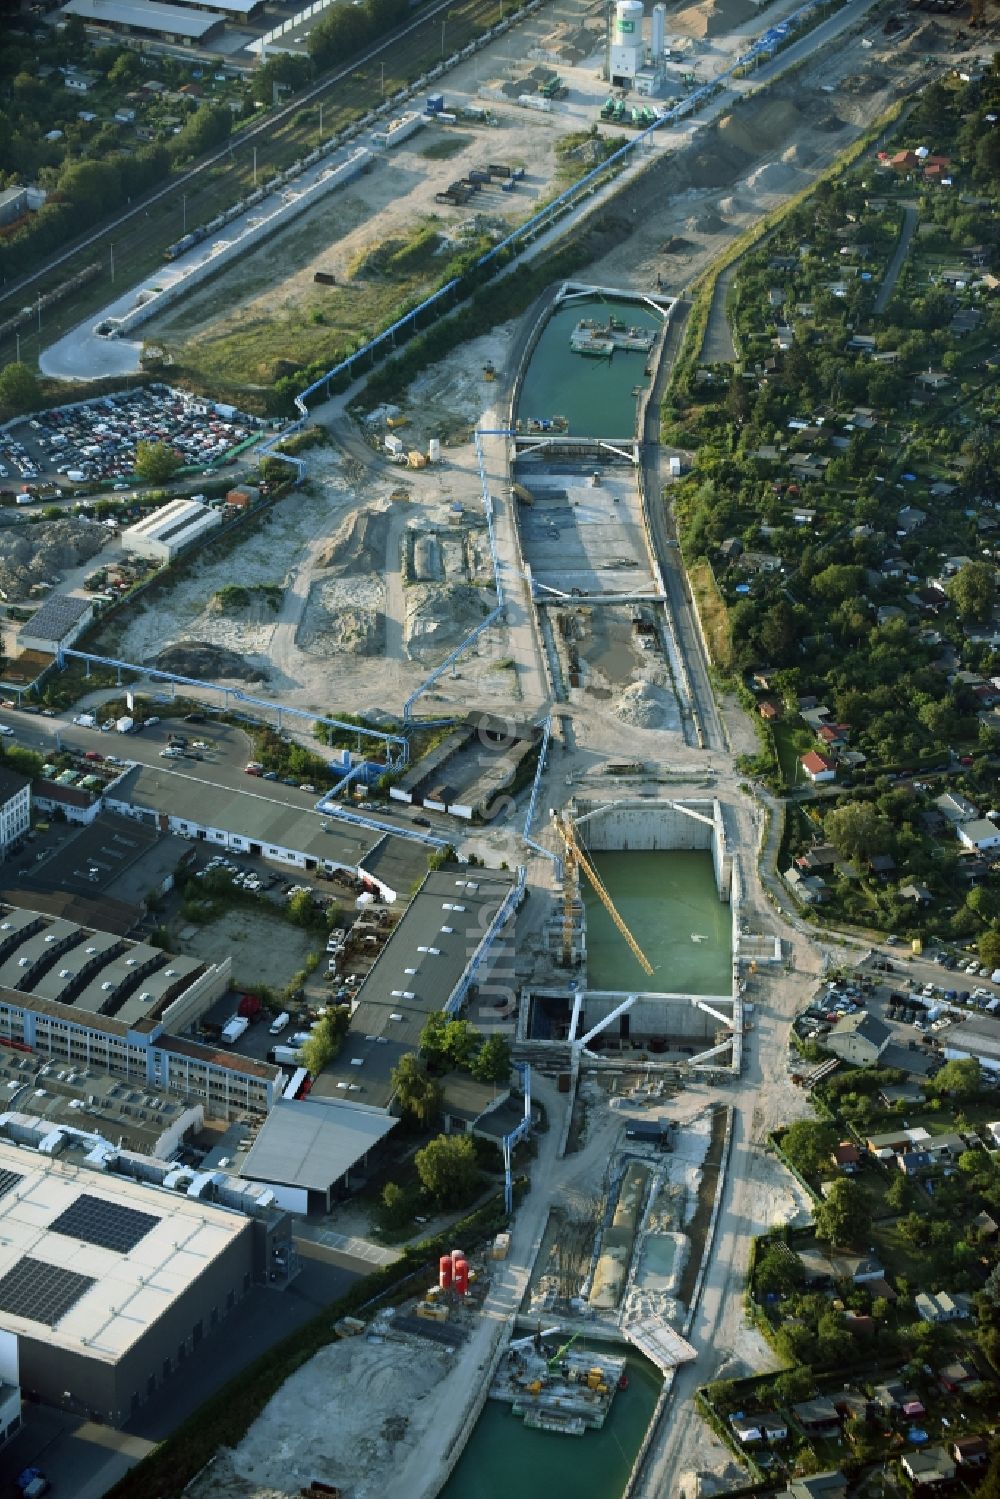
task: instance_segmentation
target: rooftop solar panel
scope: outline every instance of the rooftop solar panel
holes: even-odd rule
[[[23,1176],[15,1172],[4,1169],[0,1171],[0,1198],[4,1197],[20,1183],[24,1180]]]
[[[133,1249],[160,1220],[158,1216],[149,1214],[83,1193],[51,1223],[51,1231],[124,1254]]]
[[[25,1255],[0,1281],[0,1310],[53,1328],[97,1281],[93,1278]]]

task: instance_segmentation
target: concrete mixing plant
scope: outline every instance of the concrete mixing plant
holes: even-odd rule
[[[643,39],[643,26],[644,8],[641,0],[616,0],[611,21],[608,67],[609,81],[613,87],[631,88],[637,75],[642,70],[645,62],[645,49]]]

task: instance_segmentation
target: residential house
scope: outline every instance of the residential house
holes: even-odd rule
[[[866,1314],[859,1313],[849,1309],[843,1313],[843,1319],[846,1330],[854,1337],[862,1339],[874,1337],[878,1329],[878,1325],[874,1317]]]
[[[853,335],[846,343],[846,350],[872,356],[876,352],[877,342],[875,337],[864,335]]]
[[[956,824],[973,820],[979,817],[979,809],[965,797],[956,792],[947,792],[936,798],[934,804],[949,823]]]
[[[781,705],[773,698],[764,698],[758,702],[758,711],[760,716],[767,722],[774,722],[781,718]]]
[[[920,1149],[931,1136],[924,1127],[914,1127],[902,1126],[894,1131],[875,1134],[866,1138],[866,1144],[869,1152],[881,1159],[886,1159],[891,1155]]]
[[[804,1270],[807,1284],[821,1284],[849,1280],[856,1284],[870,1285],[884,1277],[884,1269],[872,1256],[843,1253],[826,1253],[818,1248],[807,1248],[797,1252],[797,1257]]]
[[[891,1033],[888,1027],[880,1020],[866,1011],[861,1011],[846,1016],[834,1026],[824,1042],[824,1047],[849,1064],[857,1066],[874,1066],[890,1041]]]
[[[908,1104],[919,1105],[924,1101],[924,1089],[918,1084],[910,1083],[888,1084],[880,1090],[879,1099],[887,1107],[893,1107],[897,1104]]]
[[[921,1320],[933,1324],[962,1320],[970,1314],[962,1302],[945,1291],[935,1293],[919,1292],[914,1298],[914,1306]]]
[[[933,1169],[936,1163],[935,1158],[927,1150],[915,1150],[897,1156],[897,1166],[907,1178],[916,1177]]]
[[[742,540],[737,537],[729,537],[722,541],[719,549],[721,557],[728,562],[732,562],[736,560],[740,557],[744,550]]]
[[[971,1225],[976,1231],[978,1238],[982,1240],[992,1240],[996,1238],[1000,1229],[997,1223],[988,1212],[982,1211],[974,1218]]]
[[[870,874],[883,883],[896,873],[896,864],[892,855],[886,854],[872,856],[866,863]]]
[[[899,531],[908,534],[919,528],[926,519],[926,513],[918,507],[908,505],[900,509],[897,515],[897,527]]]
[[[918,906],[924,907],[932,903],[933,895],[925,884],[919,883],[910,883],[899,888],[900,897]]]
[[[72,91],[87,93],[97,83],[97,75],[91,72],[73,69],[65,73],[63,81],[65,87]]]
[[[748,1446],[763,1444],[770,1445],[785,1441],[789,1434],[787,1421],[775,1412],[765,1412],[751,1415],[735,1414],[729,1418],[730,1427],[741,1445]]]
[[[782,878],[796,897],[806,904],[818,904],[825,900],[827,891],[826,883],[821,876],[807,873],[794,866],[782,873]]]
[[[989,1448],[984,1438],[976,1436],[959,1439],[952,1443],[949,1450],[955,1462],[960,1469],[975,1470],[985,1467],[989,1459]]]
[[[830,1470],[817,1474],[789,1479],[784,1499],[847,1499],[847,1481],[839,1471]]]
[[[841,1142],[832,1153],[832,1158],[837,1168],[846,1174],[852,1175],[856,1173],[860,1165],[861,1155],[858,1147],[851,1142]]]
[[[955,828],[957,837],[964,847],[976,852],[980,852],[1000,847],[1000,828],[988,818],[981,818],[959,824]]]
[[[954,1132],[949,1132],[931,1137],[924,1147],[936,1160],[949,1162],[954,1161],[968,1149],[967,1143],[961,1134]]]
[[[945,1391],[952,1394],[960,1393],[964,1388],[980,1382],[978,1372],[973,1366],[961,1360],[956,1360],[938,1371],[939,1382]]]
[[[930,369],[915,377],[915,382],[918,386],[927,391],[936,393],[946,388],[953,383],[953,377],[945,372]]]
[[[847,743],[849,738],[849,726],[844,724],[832,724],[824,723],[817,728],[817,736],[828,748],[837,748]]]
[[[794,860],[797,867],[805,872],[815,872],[822,869],[828,869],[836,866],[838,855],[831,844],[816,844]]]
[[[906,1452],[900,1458],[901,1468],[919,1491],[933,1491],[951,1484],[955,1477],[955,1463],[943,1446],[937,1445]]]
[[[797,1423],[805,1433],[815,1435],[832,1434],[840,1429],[841,1417],[832,1399],[824,1395],[791,1405],[791,1412]]]
[[[843,1417],[857,1421],[867,1421],[874,1412],[874,1404],[863,1391],[846,1390],[834,1396],[835,1403],[839,1412]]]
[[[780,572],[783,566],[781,556],[758,551],[745,551],[741,559],[741,565],[748,572],[757,573]]]
[[[894,171],[900,175],[904,176],[917,168],[920,164],[920,159],[913,150],[908,149],[899,151],[887,158],[886,164]]]
[[[807,777],[814,783],[831,782],[836,780],[836,761],[816,752],[810,752],[800,758],[800,762]]]

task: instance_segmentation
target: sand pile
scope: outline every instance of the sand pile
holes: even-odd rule
[[[669,692],[655,682],[644,681],[631,684],[623,690],[614,711],[620,721],[631,726],[647,729],[657,729],[671,726],[676,720],[676,706]]]
[[[340,576],[375,572],[380,574],[384,569],[389,517],[388,510],[371,510],[365,509],[355,513],[340,527],[328,545],[317,557],[317,567],[334,569]]]
[[[757,193],[785,193],[793,188],[798,173],[797,169],[779,162],[769,162],[754,170],[746,179],[747,187]]]
[[[494,595],[468,584],[421,585],[416,583],[406,590],[406,616],[404,624],[404,645],[409,658],[423,662],[440,657],[460,642],[485,616],[494,605]]]
[[[685,226],[689,230],[704,234],[714,235],[724,232],[726,226],[724,221],[717,212],[709,207],[700,215],[687,220]]]
[[[797,142],[781,154],[781,161],[786,164],[796,166],[808,166],[815,158],[815,150],[811,147]]]
[[[310,588],[306,607],[295,637],[298,648],[312,655],[323,656],[330,653],[372,656],[384,654],[385,644],[384,586],[379,578],[354,576],[313,583]]]
[[[758,7],[749,0],[703,0],[702,4],[689,6],[671,16],[671,29],[688,36],[702,38],[724,35],[747,22],[758,13]]]
[[[740,199],[733,195],[729,195],[721,199],[719,203],[719,212],[726,217],[738,216],[746,211],[744,204]]]
[[[45,521],[5,526],[0,531],[0,588],[8,602],[25,597],[32,585],[52,578],[57,573],[87,561],[99,551],[109,539],[107,530],[99,524],[83,519],[69,518],[49,522]]]

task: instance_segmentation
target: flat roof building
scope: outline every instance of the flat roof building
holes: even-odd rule
[[[393,1097],[391,1073],[404,1055],[418,1050],[420,1034],[430,1015],[445,1009],[458,1010],[481,951],[512,909],[517,886],[509,873],[452,865],[428,874],[358,992],[356,1008],[338,1056],[315,1080],[310,1098],[340,1098],[388,1110]]]
[[[222,33],[226,17],[221,11],[190,9],[182,5],[165,3],[161,0],[70,0],[61,10],[61,16],[77,16],[87,24],[118,33],[153,37],[183,45],[202,44]]]
[[[70,646],[94,618],[94,601],[75,595],[56,594],[51,595],[20,629],[17,638],[18,648],[22,651],[38,651],[56,655],[61,648]]]
[[[258,780],[251,792],[203,782],[149,766],[137,766],[108,792],[104,801],[110,809],[189,838],[305,870],[346,871],[361,875],[390,903],[408,892],[426,868],[428,845],[418,839],[384,833],[316,812],[313,795]]]
[[[59,1158],[0,1140],[0,1327],[19,1338],[22,1388],[42,1400],[62,1406],[69,1401],[116,1426],[128,1421],[155,1394],[162,1380],[196,1354],[205,1337],[247,1295],[253,1280],[253,1226],[243,1214],[184,1194],[169,1192],[117,1174],[112,1181],[101,1176],[99,1142],[64,1140]]]
[[[350,1170],[359,1163],[393,1130],[399,1121],[381,1110],[334,1099],[278,1101],[262,1126],[239,1171],[241,1176],[268,1184],[278,1204],[291,1212],[330,1211],[338,1185],[345,1184]]]
[[[0,859],[6,858],[9,851],[25,837],[30,828],[31,786],[29,778],[3,764],[0,768]]]
[[[184,550],[205,538],[221,525],[221,516],[217,510],[190,499],[180,498],[155,511],[121,533],[121,540],[124,551],[166,565]]]

